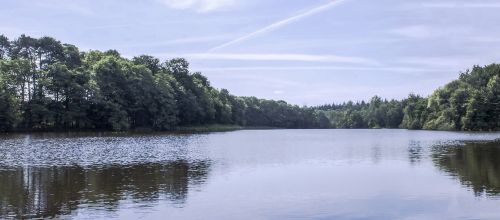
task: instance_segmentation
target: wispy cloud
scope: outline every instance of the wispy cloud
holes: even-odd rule
[[[359,64],[372,65],[376,65],[379,63],[376,61],[371,59],[359,57],[340,56],[332,55],[324,55],[302,54],[296,54],[280,53],[276,54],[268,53],[195,53],[191,54],[155,54],[156,56],[165,57],[185,57],[190,59],[209,60],[235,60],[258,61],[291,61],[314,62],[325,62],[344,63]]]
[[[327,4],[316,7],[304,12],[282,20],[276,22],[272,24],[253,32],[225,43],[212,48],[208,52],[213,51],[227,47],[247,40],[260,35],[270,32],[279,28],[298,21],[303,19],[307,17],[321,12],[338,5],[347,0],[332,0]]]
[[[199,12],[208,12],[223,9],[232,6],[236,3],[236,0],[158,0],[167,6],[174,9],[193,9]]]
[[[500,3],[496,2],[446,2],[441,1],[437,2],[427,2],[422,4],[422,6],[430,8],[446,8],[450,9],[455,8],[487,8],[496,9],[500,8]]]
[[[368,72],[377,71],[381,71],[403,73],[417,75],[428,72],[440,72],[449,73],[451,69],[447,68],[418,67],[399,66],[383,67],[370,67],[348,66],[241,66],[239,67],[219,67],[197,68],[197,71],[210,72],[237,71],[322,71],[336,70],[345,71],[364,71]]]

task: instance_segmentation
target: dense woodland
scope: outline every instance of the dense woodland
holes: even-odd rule
[[[253,97],[239,97],[232,95],[226,90],[212,87],[208,79],[198,72],[190,72],[188,62],[181,58],[163,61],[150,56],[144,55],[129,59],[123,58],[116,50],[81,52],[75,45],[64,44],[50,37],[34,38],[23,35],[13,41],[0,34],[0,131],[97,130],[121,131],[134,130],[172,130],[184,126],[200,126],[214,124],[247,126],[253,127],[306,128],[397,128],[451,130],[500,130],[500,65],[494,64],[483,67],[476,66],[460,75],[458,79],[437,90],[429,98],[411,94],[405,100],[386,100],[376,96],[367,102],[351,102],[311,107],[302,107],[281,101],[266,100]]]

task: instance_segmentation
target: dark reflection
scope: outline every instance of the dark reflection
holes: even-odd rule
[[[496,142],[482,143],[466,143],[465,145],[445,146],[434,147],[432,151],[432,157],[436,166],[445,171],[458,178],[462,184],[472,189],[477,196],[485,195],[490,196],[500,196],[500,142]]]
[[[408,151],[409,160],[412,165],[414,165],[420,163],[422,159],[423,152],[423,148],[420,142],[418,141],[413,141],[413,140],[409,142]]]
[[[184,132],[180,131],[162,132],[98,132],[86,132],[83,131],[79,132],[51,132],[29,133],[0,133],[0,141],[6,140],[19,139],[24,139],[25,142],[29,143],[34,140],[52,139],[56,139],[87,138],[92,138],[119,137],[126,138],[135,137],[133,138],[142,137],[174,137],[172,136],[181,137],[191,136],[194,134],[207,134],[202,132]]]
[[[0,169],[0,218],[42,218],[55,217],[69,214],[83,204],[89,207],[96,207],[111,211],[116,210],[121,200],[131,200],[142,204],[153,203],[159,200],[169,200],[177,204],[183,204],[186,200],[189,188],[203,183],[207,177],[210,165],[208,161],[189,162],[185,161],[177,161],[173,162],[124,166],[88,167],[75,166],[71,167],[31,167]]]

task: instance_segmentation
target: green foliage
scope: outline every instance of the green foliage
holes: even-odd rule
[[[158,59],[147,55],[141,55],[130,60],[122,57],[116,50],[80,52],[75,45],[64,44],[50,37],[34,38],[23,35],[12,41],[0,34],[0,131],[23,130],[110,130],[118,131],[133,130],[175,130],[182,127],[209,127],[214,124],[224,127],[233,126],[296,128],[392,128],[458,130],[498,130],[500,126],[500,65],[494,64],[483,67],[476,66],[471,70],[461,74],[460,78],[437,90],[428,99],[412,94],[404,100],[387,100],[375,95],[369,102],[350,102],[310,107],[302,107],[281,101],[266,100],[253,97],[236,97],[224,89],[219,90],[211,86],[209,80],[200,73],[191,73],[186,59],[178,58],[162,62]]]
[[[349,102],[337,105],[336,104],[320,106],[319,109],[324,110],[326,114],[332,123],[331,126],[334,128],[397,128],[401,123],[403,116],[403,108],[402,103],[395,100],[388,101],[384,100],[377,96],[373,97],[369,103],[362,102],[354,103],[350,101]]]
[[[0,60],[5,59],[8,57],[8,53],[10,52],[10,48],[11,46],[9,41],[7,37],[3,35],[0,35]]]
[[[404,116],[400,126],[401,128],[414,129],[422,129],[424,123],[425,124],[427,109],[426,105],[427,99],[421,97],[413,94],[410,94],[406,100],[403,100],[403,104],[404,108],[403,110]]]
[[[3,73],[0,77],[0,131],[4,132],[7,131],[12,130],[15,126],[17,122],[17,118],[15,114],[16,112],[16,102],[12,89],[8,87],[8,80]],[[2,71],[3,67],[2,61],[0,61],[0,71]]]
[[[160,64],[160,60],[151,56],[146,55],[142,55],[138,57],[134,57],[132,60],[133,63],[137,65],[141,65],[144,66],[150,70],[153,75],[155,75],[161,71],[162,70],[162,66]]]
[[[153,120],[152,125],[154,129],[163,130],[167,130],[171,129],[178,124],[178,110],[175,91],[174,87],[178,84],[173,77],[165,71],[162,71],[155,75],[154,80],[154,88],[155,88],[153,97],[154,101],[150,107]]]

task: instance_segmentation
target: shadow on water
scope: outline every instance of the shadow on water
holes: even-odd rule
[[[472,189],[476,196],[480,196],[484,195],[494,197],[500,196],[500,141],[494,142],[468,142],[463,145],[441,146],[436,146],[432,148],[432,158],[435,165],[442,170],[457,178],[462,184],[471,189]]]
[[[154,204],[160,200],[166,200],[180,206],[186,201],[189,189],[199,184],[203,184],[207,177],[210,167],[210,161],[189,162],[181,160],[179,161],[123,166],[98,166],[92,167],[72,166],[32,167],[0,168],[0,218],[45,218],[71,215],[74,210],[80,209],[82,205],[112,211],[117,210],[121,200],[126,200],[143,204]]]

